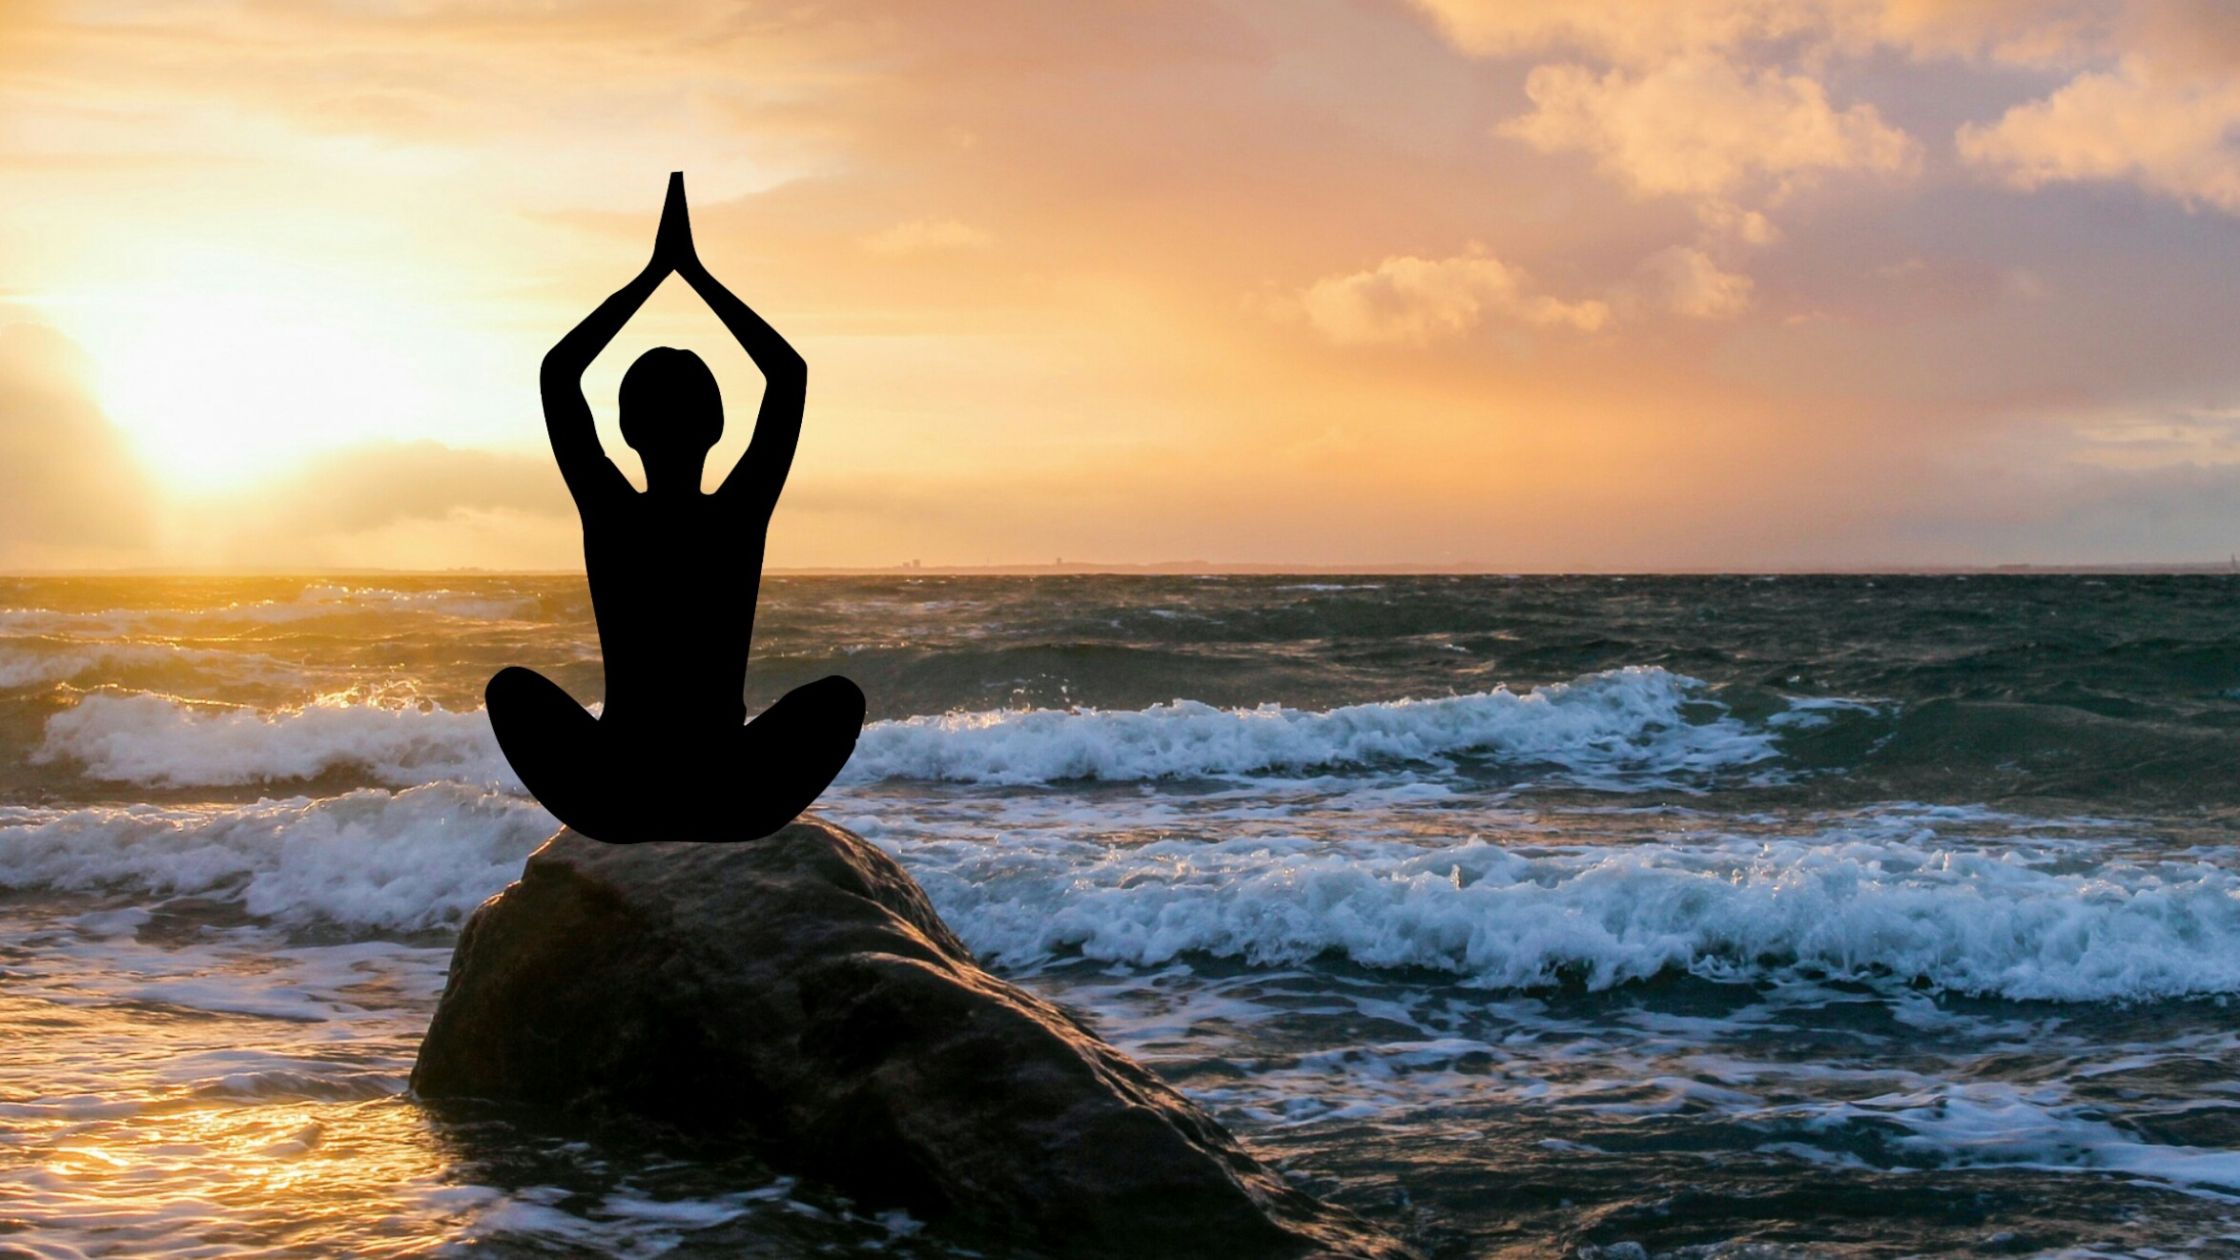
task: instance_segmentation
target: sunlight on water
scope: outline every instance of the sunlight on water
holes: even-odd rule
[[[733,1154],[666,1150],[643,1134],[594,1132],[461,1109],[432,1114],[402,1092],[448,958],[449,948],[389,941],[307,945],[265,928],[215,925],[204,907],[173,905],[158,911],[94,910],[59,919],[42,913],[1,956],[0,1039],[9,1049],[0,1080],[0,1254],[68,1255],[422,1255],[467,1241],[618,1255],[660,1255],[691,1234],[719,1248],[743,1229],[752,1237],[891,1244],[916,1232],[915,1221],[858,1217],[840,1202],[796,1195],[793,1182]]]
[[[451,1184],[453,1164],[428,1117],[399,1098],[432,981],[440,985],[441,950],[372,951],[363,946],[289,948],[269,934],[235,929],[224,946],[145,948],[126,936],[85,936],[84,924],[50,923],[14,943],[0,997],[0,1037],[9,1046],[0,1108],[10,1140],[0,1157],[8,1217],[35,1236],[56,1228],[91,1253],[161,1255],[218,1245],[242,1251],[295,1248],[401,1255],[454,1235],[469,1221],[472,1195]]]

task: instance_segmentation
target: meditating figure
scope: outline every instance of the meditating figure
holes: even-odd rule
[[[805,363],[780,335],[705,270],[693,248],[682,175],[672,174],[652,259],[640,275],[606,301],[556,345],[542,363],[541,394],[552,447],[583,522],[586,568],[606,671],[603,711],[595,718],[553,682],[528,669],[508,666],[487,684],[486,704],[501,748],[524,785],[563,823],[601,842],[742,841],[769,835],[793,819],[827,787],[853,752],[866,710],[862,692],[836,675],[799,687],[746,723],[743,690],[768,524],[795,453],[804,402]],[[659,347],[640,356],[625,373],[619,397],[622,436],[642,459],[647,487],[638,493],[603,452],[581,387],[582,373],[672,271],[705,300],[763,373],[766,387],[752,439],[743,457],[712,495],[700,492],[703,464],[724,426],[718,385],[705,363],[690,351]]]

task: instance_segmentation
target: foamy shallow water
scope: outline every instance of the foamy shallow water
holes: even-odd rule
[[[2240,852],[2217,788],[2183,763],[2240,717],[2183,639],[2185,602],[2154,613],[2187,690],[2097,754],[2147,750],[2123,789],[2096,789],[2049,753],[2115,719],[2063,703],[2029,710],[2030,739],[1993,748],[2024,687],[1983,703],[1910,684],[1836,635],[1866,585],[1814,591],[1737,618],[1735,592],[1636,582],[1632,592],[1381,578],[1373,583],[784,583],[768,595],[758,664],[769,688],[839,668],[865,680],[877,720],[824,811],[903,860],[965,940],[1000,970],[1076,1006],[1311,1186],[1448,1255],[1749,1246],[1806,1253],[2214,1251],[2240,1242]],[[659,1134],[417,1106],[401,1093],[458,924],[551,829],[497,758],[474,694],[496,664],[528,660],[595,699],[585,609],[564,582],[494,579],[395,586],[238,583],[137,594],[20,585],[0,621],[0,725],[18,754],[0,839],[0,1246],[43,1255],[951,1252],[940,1233]],[[1935,683],[1953,650],[1951,595],[1913,592],[1935,633],[1912,667]],[[1794,660],[1763,661],[1767,641],[1795,641]],[[2054,664],[2041,691],[2076,687]]]

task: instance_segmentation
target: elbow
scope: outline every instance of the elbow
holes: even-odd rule
[[[806,362],[800,355],[789,348],[782,354],[773,356],[773,361],[764,366],[765,377],[772,386],[785,386],[798,389],[805,385],[806,375]]]
[[[540,365],[540,385],[547,387],[566,384],[573,379],[580,376],[580,369],[556,348],[545,355]]]

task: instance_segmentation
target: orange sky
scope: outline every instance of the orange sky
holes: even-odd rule
[[[0,3],[0,565],[573,566],[576,526],[544,445],[534,386],[541,351],[643,263],[667,170],[687,170],[702,257],[804,351],[812,382],[799,463],[772,530],[773,565],[1115,561],[1480,564],[1520,569],[2211,559],[2240,545],[2240,10],[2208,0],[1718,0],[804,3]],[[589,391],[617,462],[636,470],[612,423],[613,382],[640,348],[688,343],[716,363],[736,422],[715,463],[743,448],[756,378],[674,282],[594,370]]]

